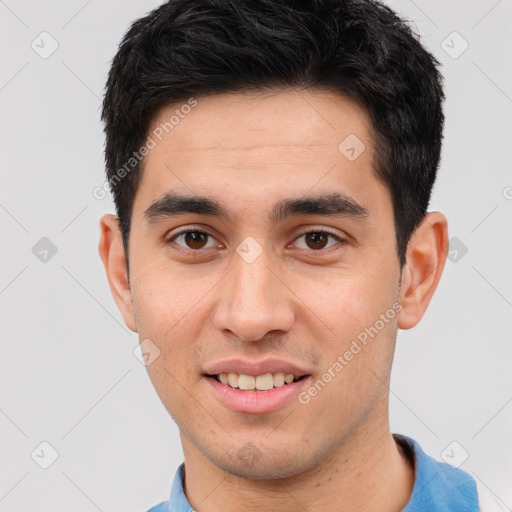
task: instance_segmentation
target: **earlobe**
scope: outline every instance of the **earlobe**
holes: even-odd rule
[[[118,307],[128,328],[137,333],[137,329],[134,316],[130,285],[126,265],[125,253],[118,219],[113,215],[108,214],[103,216],[100,221],[100,230],[99,253],[105,268],[111,292]]]
[[[426,214],[421,223],[415,231],[410,240],[407,248],[406,261],[402,273],[402,282],[400,290],[400,300],[402,307],[398,320],[398,328],[403,329],[408,329],[417,325],[423,316],[436,289],[443,271],[448,251],[448,232],[446,216],[439,212],[431,212]]]

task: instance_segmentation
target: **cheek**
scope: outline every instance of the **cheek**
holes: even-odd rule
[[[194,359],[190,353],[198,336],[194,329],[198,328],[201,322],[190,322],[194,312],[191,308],[195,302],[190,288],[180,289],[180,284],[175,280],[159,278],[157,274],[147,275],[142,279],[138,279],[132,290],[134,301],[134,313],[141,342],[148,339],[157,347],[159,357],[146,368],[153,383],[159,392],[169,388],[174,390],[178,384],[174,379],[183,384],[186,377],[185,366],[190,370],[194,368]]]
[[[190,284],[190,278],[183,279],[176,271],[172,274],[161,268],[153,267],[151,272],[139,273],[133,284],[134,309],[140,340],[148,339],[158,347],[159,355],[147,368],[149,376],[163,404],[174,419],[189,414],[192,418],[196,413],[197,403],[190,398],[190,390],[194,389],[195,381],[199,378],[198,355],[198,342],[204,322],[198,318],[205,313],[202,299],[209,287],[205,287],[204,292],[201,285]]]
[[[294,291],[302,300],[306,308],[310,310],[308,317],[313,313],[316,318],[316,322],[320,322],[325,328],[329,339],[340,340],[347,340],[354,337],[366,328],[374,324],[392,305],[398,294],[398,287],[393,285],[393,278],[380,272],[371,272],[367,270],[357,271],[330,273],[328,279],[306,279],[298,280]]]
[[[392,360],[397,328],[397,311],[392,307],[398,296],[398,289],[394,282],[393,272],[384,273],[377,268],[368,267],[358,271],[334,273],[330,280],[302,281],[297,295],[307,298],[303,301],[315,315],[307,314],[318,327],[315,336],[323,353],[320,379],[327,383],[326,392],[322,392],[323,399],[317,402],[319,406],[333,407],[333,415],[336,410],[346,412],[365,408],[377,396],[384,390],[380,381],[386,377],[387,369]]]
[[[132,279],[132,295],[134,299],[134,307],[139,329],[143,331],[152,331],[161,336],[170,329],[178,328],[183,319],[194,312],[195,308],[207,292],[211,283],[205,279],[199,279],[187,270],[173,268],[168,262],[152,262],[140,267]]]

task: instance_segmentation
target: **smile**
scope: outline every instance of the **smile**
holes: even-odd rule
[[[305,375],[299,377],[292,374],[286,374],[281,372],[275,373],[268,373],[255,376],[231,372],[229,373],[222,373],[212,376],[219,382],[232,388],[243,390],[251,390],[264,391],[290,384],[305,377]]]

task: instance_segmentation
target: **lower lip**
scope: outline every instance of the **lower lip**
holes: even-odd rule
[[[231,387],[220,382],[214,378],[205,376],[204,378],[219,400],[227,407],[236,412],[260,414],[272,412],[281,409],[294,400],[300,392],[308,383],[311,377],[311,375],[289,384],[285,384],[279,387],[264,391],[244,391]]]

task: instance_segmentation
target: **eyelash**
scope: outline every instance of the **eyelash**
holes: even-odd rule
[[[347,243],[347,240],[341,238],[337,235],[328,230],[322,229],[309,229],[311,230],[304,231],[298,234],[294,241],[303,236],[311,233],[320,234],[324,234],[336,239],[338,243],[345,244]],[[170,245],[172,243],[180,236],[189,233],[199,233],[204,234],[214,239],[215,237],[206,231],[204,231],[197,229],[192,229],[188,228],[174,234],[169,238],[165,241],[166,245]],[[178,245],[178,249],[177,250],[189,253],[197,253],[202,251],[204,249],[196,249],[186,248]],[[302,249],[312,253],[317,253],[328,252],[333,246],[326,249]]]

